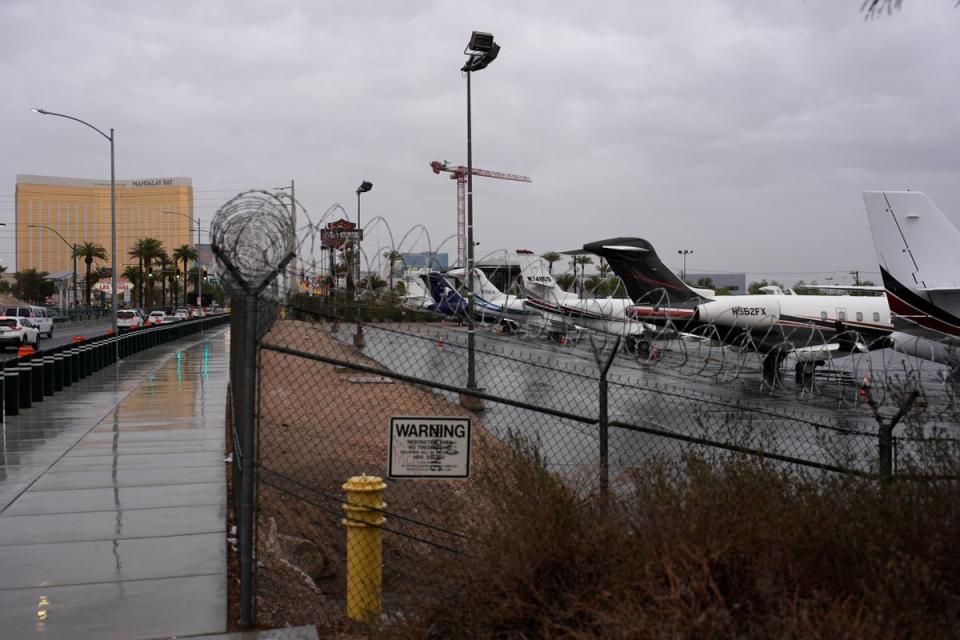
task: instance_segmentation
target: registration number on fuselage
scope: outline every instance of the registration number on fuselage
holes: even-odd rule
[[[730,309],[731,313],[735,316],[764,316],[768,315],[765,307],[747,307],[737,306]]]

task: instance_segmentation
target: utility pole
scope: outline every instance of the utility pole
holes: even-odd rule
[[[849,272],[849,274],[854,276],[854,286],[860,286],[859,274],[859,270],[854,270]]]
[[[294,247],[297,248],[297,239],[296,235],[297,231],[296,199],[295,196],[295,181],[291,178],[290,192],[291,190],[291,211],[292,225],[294,236]],[[288,298],[292,293],[296,294],[299,290],[299,282],[295,282],[296,274],[296,268],[295,261],[292,260],[287,272],[288,276]]]

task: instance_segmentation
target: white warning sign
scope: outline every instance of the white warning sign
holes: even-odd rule
[[[403,416],[390,418],[388,475],[392,478],[465,478],[469,476],[471,432],[470,418],[419,416]]]

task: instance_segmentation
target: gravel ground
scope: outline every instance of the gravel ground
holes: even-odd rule
[[[435,545],[463,549],[462,538],[404,520],[408,518],[452,532],[465,531],[482,510],[481,483],[507,449],[486,432],[476,415],[426,389],[350,369],[262,349],[260,367],[260,459],[262,484],[259,492],[257,600],[258,623],[265,627],[315,623],[326,632],[349,634],[356,631],[344,621],[345,533],[341,522],[344,494],[341,485],[354,474],[386,476],[388,419],[397,415],[467,416],[473,423],[471,478],[464,480],[391,480],[385,494],[388,529],[383,536],[384,607],[402,607],[403,598],[411,596],[418,581],[430,579],[419,570],[424,560],[435,554],[455,555]],[[327,325],[286,320],[277,322],[263,342],[381,369],[379,364],[331,336]],[[232,588],[238,581],[231,575]]]

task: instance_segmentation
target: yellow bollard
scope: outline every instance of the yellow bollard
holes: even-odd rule
[[[347,529],[347,615],[350,619],[371,624],[379,621],[381,610],[381,596],[382,574],[381,566],[382,550],[382,536],[380,526],[387,520],[378,509],[383,510],[386,505],[382,498],[387,485],[379,477],[362,475],[352,477],[342,486],[347,493],[347,504],[342,505],[348,517],[343,521]]]

